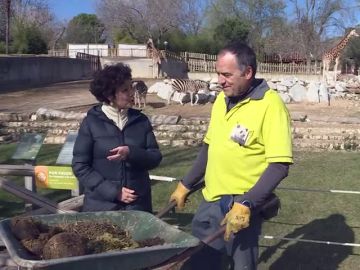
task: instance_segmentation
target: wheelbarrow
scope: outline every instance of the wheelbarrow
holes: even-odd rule
[[[195,237],[176,228],[159,219],[169,211],[175,207],[175,202],[172,202],[155,216],[149,213],[140,211],[117,211],[99,212],[67,213],[32,216],[33,219],[47,225],[56,225],[62,223],[74,223],[80,221],[95,221],[104,220],[109,221],[119,226],[120,228],[129,232],[135,241],[141,241],[150,238],[159,237],[165,241],[166,244],[129,250],[114,251],[103,253],[57,259],[45,260],[36,260],[21,244],[12,233],[10,226],[10,219],[5,219],[0,222],[0,236],[14,262],[21,267],[33,269],[47,269],[51,270],[62,269],[87,269],[91,270],[114,269],[161,269],[168,269],[179,262],[183,261],[212,241],[223,234],[224,228],[220,230],[214,235],[207,238],[201,241]],[[198,183],[191,191],[189,195],[201,188],[204,184]]]
[[[121,229],[129,231],[132,237],[136,241],[141,241],[149,238],[160,237],[166,242],[162,245],[152,246],[128,250],[114,251],[96,254],[47,260],[34,260],[34,258],[21,244],[15,237],[12,232],[10,226],[10,219],[5,219],[0,222],[0,236],[14,262],[21,267],[36,269],[83,269],[96,270],[105,269],[109,270],[114,269],[139,269],[150,268],[163,262],[190,248],[196,247],[200,244],[200,240],[168,224],[150,213],[139,211],[111,211],[107,212],[69,213],[61,214],[41,215],[31,217],[36,221],[50,225],[54,225],[62,223],[74,223],[80,221],[93,221],[106,220],[118,225]]]

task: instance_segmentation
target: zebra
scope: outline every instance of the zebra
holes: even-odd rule
[[[140,109],[141,107],[141,103],[142,101],[145,108],[146,106],[146,97],[148,89],[144,81],[140,80],[133,80],[132,82],[132,86],[135,90],[134,99],[135,107],[137,104]]]
[[[205,90],[209,90],[209,83],[201,80],[180,79],[171,79],[171,85],[174,92],[176,91],[182,93],[189,93],[190,95],[190,102],[191,106],[197,104],[199,99],[199,97],[195,94],[197,94],[199,90],[203,89]],[[172,95],[169,96],[168,105],[170,100],[170,99]],[[180,99],[180,103],[183,105],[182,101]],[[194,101],[194,95],[196,100]]]

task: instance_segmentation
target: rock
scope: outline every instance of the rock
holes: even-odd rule
[[[169,100],[174,92],[171,85],[167,84],[162,84],[157,88],[157,92],[156,92],[158,96],[159,97],[166,100]]]
[[[285,104],[286,103],[290,103],[291,101],[292,100],[290,95],[289,94],[280,92],[279,95]]]
[[[345,92],[346,90],[346,84],[345,84],[342,82],[337,82],[335,85],[335,90],[338,92]]]
[[[157,93],[159,88],[161,88],[165,85],[167,84],[164,82],[157,82],[155,83],[148,88],[148,93]]]
[[[271,81],[267,81],[269,87],[274,90],[277,90],[277,84]]]
[[[204,104],[208,102],[209,98],[209,94],[204,94],[200,93],[195,95],[198,97],[198,104]]]
[[[188,93],[184,93],[176,92],[176,90],[172,96],[171,100],[174,101],[178,103],[182,103],[182,104],[190,102],[190,94]],[[193,102],[195,102],[196,98],[194,94],[194,98]]]
[[[301,102],[306,100],[306,97],[307,89],[303,86],[296,84],[294,86],[289,89],[289,94],[295,102]]]
[[[284,85],[280,83],[277,83],[276,86],[277,91],[282,92],[287,92],[288,90],[287,86]]]
[[[324,102],[328,103],[330,98],[329,92],[327,86],[322,83],[321,84],[319,90],[319,98],[320,102]]]
[[[308,87],[307,94],[306,92],[307,101],[317,103],[319,102],[319,90],[320,86],[319,83],[317,83],[311,82]]]

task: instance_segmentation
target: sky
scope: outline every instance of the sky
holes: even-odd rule
[[[95,14],[95,4],[96,0],[47,0],[50,8],[55,15],[59,21],[65,21],[63,20],[69,21],[75,16],[81,13],[86,13]],[[360,23],[360,12],[355,12],[355,20],[346,22],[346,26],[353,26]],[[343,0],[347,6],[354,6],[354,0]],[[335,33],[340,30],[335,30],[333,34],[342,34],[340,33]],[[286,11],[289,12],[289,10]]]
[[[75,16],[81,13],[95,14],[95,0],[49,0],[47,1],[48,3],[50,8],[57,18],[57,19],[61,21],[65,20],[69,21],[70,20]]]

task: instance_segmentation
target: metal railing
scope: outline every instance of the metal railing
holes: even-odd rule
[[[83,53],[78,52],[76,55],[76,58],[79,59],[89,60],[91,65],[91,69],[94,73],[95,72],[101,69],[101,65],[100,58],[99,56]]]

